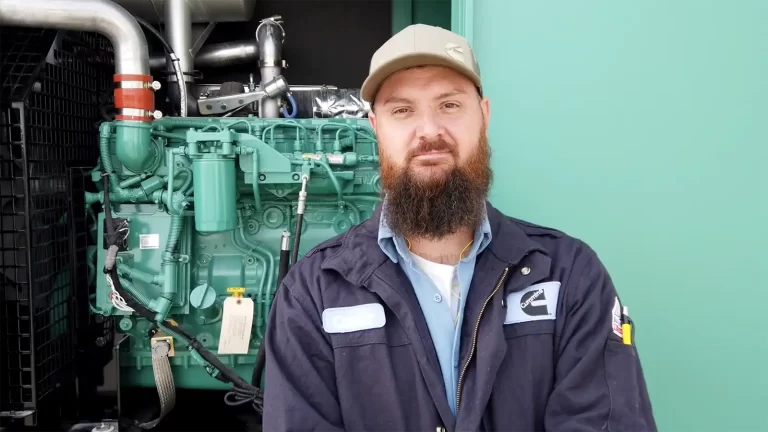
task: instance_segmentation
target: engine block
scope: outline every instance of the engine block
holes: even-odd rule
[[[120,121],[102,123],[100,130],[101,163],[90,173],[96,189],[86,195],[86,203],[93,218],[92,235],[95,241],[89,252],[91,279],[97,286],[92,312],[115,317],[118,331],[130,335],[120,346],[120,366],[132,369],[121,378],[124,385],[153,387],[152,344],[163,337],[172,342],[170,358],[177,388],[225,389],[229,386],[214,379],[196,361],[196,353],[162,332],[150,335],[151,323],[130,310],[101,271],[105,264],[107,241],[104,207],[104,176],[108,176],[110,208],[123,236],[115,262],[123,289],[162,319],[172,319],[211,352],[217,354],[222,328],[224,300],[235,294],[254,301],[253,320],[247,353],[218,355],[221,362],[235,370],[240,376],[250,378],[276,288],[283,232],[291,233],[290,245],[300,235],[299,258],[318,243],[343,232],[370,216],[380,197],[379,161],[376,142],[367,119],[276,119],[226,118],[167,118],[156,120],[142,128]],[[301,188],[306,191],[306,205],[300,234],[295,231]]]

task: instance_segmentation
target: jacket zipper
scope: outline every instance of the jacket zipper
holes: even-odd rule
[[[462,369],[458,382],[456,398],[456,409],[458,413],[460,403],[463,380],[469,364],[471,361],[475,351],[480,322],[484,312],[488,304],[492,298],[501,287],[508,273],[509,268],[505,268],[504,272],[493,291],[485,301],[477,319],[474,331],[470,353]]]

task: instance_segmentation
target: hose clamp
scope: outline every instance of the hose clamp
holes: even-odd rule
[[[269,60],[260,60],[258,63],[259,67],[275,67],[288,68],[288,63],[284,60],[271,61]]]
[[[114,89],[151,89],[157,91],[162,87],[161,83],[157,81],[150,82],[144,81],[136,81],[133,80],[129,81],[119,81],[114,83]]]
[[[151,118],[155,119],[159,119],[163,116],[162,112],[158,110],[150,111],[141,109],[133,108],[121,108],[116,110],[118,115],[129,117],[133,117],[146,118],[147,120]]]
[[[280,30],[282,37],[281,43],[284,43],[285,39],[285,31],[281,24],[282,24],[282,17],[278,15],[266,18],[261,20],[260,23],[255,32],[255,37],[258,44],[259,40],[259,31],[262,26],[266,24],[270,25],[274,25],[280,28]]]

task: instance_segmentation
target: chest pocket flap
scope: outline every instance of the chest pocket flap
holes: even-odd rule
[[[509,293],[506,298],[507,306],[504,324],[515,324],[535,321],[554,320],[556,319],[557,306],[561,283],[557,281],[551,281],[532,285],[524,290]]]
[[[329,336],[334,349],[343,348],[360,347],[375,344],[381,344],[393,347],[408,345],[409,343],[406,333],[396,320],[387,321],[388,314],[380,303],[367,303],[360,305],[325,309],[322,314],[323,329]]]

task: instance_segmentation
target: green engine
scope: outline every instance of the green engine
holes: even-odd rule
[[[205,118],[164,118],[138,126],[136,122],[104,122],[100,129],[101,164],[91,172],[99,191],[86,195],[87,206],[97,222],[91,229],[97,244],[90,252],[91,281],[97,286],[92,312],[115,317],[117,332],[131,335],[120,344],[121,385],[154,387],[153,344],[165,342],[176,388],[228,389],[232,386],[213,378],[217,372],[175,332],[156,329],[156,324],[136,313],[103,271],[111,240],[105,212],[96,210],[108,206],[118,242],[114,265],[123,291],[154,314],[155,322],[172,321],[239,376],[250,379],[278,282],[281,256],[298,243],[299,249],[291,251],[300,257],[317,244],[345,231],[370,215],[379,199],[380,185],[377,146],[366,118],[293,119],[245,117]],[[226,300],[253,305],[250,317],[227,317]],[[224,339],[239,339],[241,344],[220,343]]]

